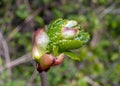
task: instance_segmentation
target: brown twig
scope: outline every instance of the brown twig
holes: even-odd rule
[[[101,86],[89,77],[87,76],[86,76],[85,79],[87,82],[93,86]]]
[[[44,71],[40,72],[39,72],[41,80],[41,86],[49,86],[47,85],[46,72]]]
[[[10,57],[9,52],[8,45],[1,32],[0,33],[1,38],[0,36],[1,40],[2,38],[2,44],[4,53],[5,61],[6,65],[9,66],[10,61]],[[9,75],[9,79],[10,78],[12,74],[11,69],[12,68],[7,68],[7,71]]]
[[[21,57],[20,57],[17,59],[13,61],[12,61],[7,65],[6,65],[2,68],[0,68],[0,73],[3,73],[1,72],[7,68],[11,68],[18,65],[32,60],[31,54],[29,53],[28,53],[26,54]]]
[[[35,69],[32,75],[26,84],[28,84],[25,86],[34,86],[32,84],[38,73],[36,69]]]
[[[0,60],[2,61],[3,52],[2,49],[2,34],[0,34]],[[0,67],[0,69],[3,69],[3,66],[1,62]]]
[[[36,64],[36,68],[39,73],[41,80],[41,86],[49,86],[47,84],[46,73],[47,69],[45,72],[37,62]]]
[[[36,16],[40,13],[41,9],[42,8],[39,8],[36,10],[30,15],[25,19],[23,23],[19,25],[9,34],[8,35],[7,41],[11,40],[14,36],[23,26],[29,22]]]

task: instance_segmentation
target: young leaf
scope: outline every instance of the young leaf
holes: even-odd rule
[[[70,52],[64,52],[64,54],[74,60],[80,61],[80,57],[75,54],[76,53]]]

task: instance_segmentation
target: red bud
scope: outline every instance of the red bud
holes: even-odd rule
[[[60,54],[59,57],[58,55],[56,59],[55,57],[55,61],[54,65],[58,65],[61,64],[64,58],[64,54]]]
[[[47,71],[50,67],[54,65],[58,65],[61,64],[64,58],[64,54],[60,54],[60,55],[56,57],[58,58],[56,58],[50,54],[45,54],[41,56],[40,61],[40,65],[38,62],[36,66],[37,66],[37,70],[40,71]]]
[[[43,54],[45,55],[41,56],[40,61],[40,65],[43,70],[49,68],[50,68],[53,63],[53,59],[54,59],[52,55],[50,54]]]

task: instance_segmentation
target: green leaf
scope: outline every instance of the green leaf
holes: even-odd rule
[[[70,52],[64,52],[65,55],[69,57],[73,60],[75,60],[80,61],[80,57],[75,54],[76,53]]]

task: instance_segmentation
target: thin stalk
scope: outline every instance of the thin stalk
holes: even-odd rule
[[[46,73],[47,72],[43,71],[38,74],[40,74],[41,82],[41,86],[49,86],[47,84]]]

